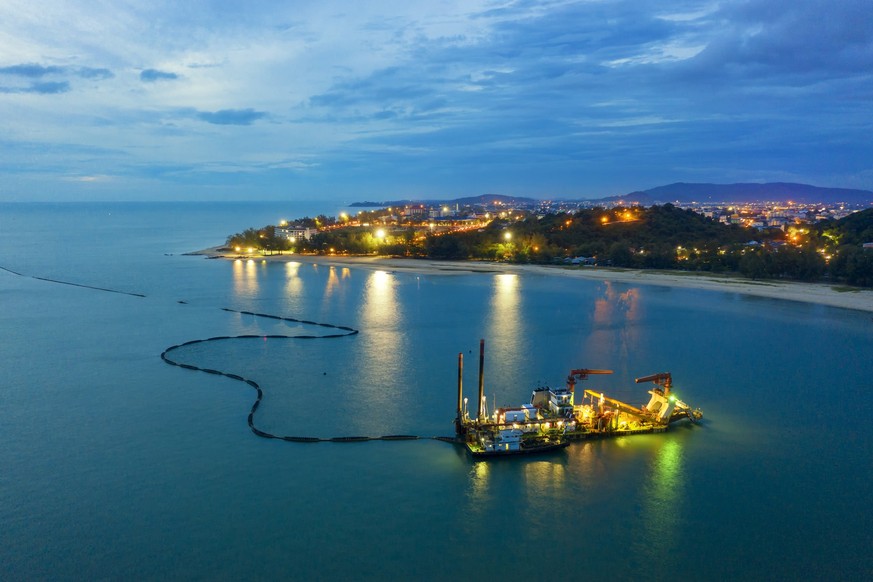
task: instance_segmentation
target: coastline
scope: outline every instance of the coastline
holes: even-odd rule
[[[241,259],[271,262],[295,262],[346,266],[376,270],[389,270],[431,275],[453,275],[475,273],[504,273],[527,274],[592,280],[665,286],[680,288],[739,293],[754,296],[809,303],[873,313],[873,290],[819,283],[788,282],[767,280],[752,280],[724,275],[675,271],[660,271],[598,267],[573,267],[558,265],[510,264],[485,261],[446,261],[378,256],[335,256],[291,254],[261,255],[244,255],[222,252],[220,246],[186,254],[232,260]]]

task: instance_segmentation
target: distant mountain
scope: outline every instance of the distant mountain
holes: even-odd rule
[[[671,202],[744,202],[765,201],[811,203],[837,203],[866,204],[873,203],[873,192],[865,190],[820,187],[804,184],[777,182],[773,183],[746,183],[724,184],[690,183],[677,183],[653,188],[640,192],[634,192],[622,197],[612,197],[615,199],[628,200],[641,199],[640,204],[647,204]]]
[[[740,183],[728,184],[684,183],[680,182],[617,196],[585,200],[567,200],[571,202],[638,204],[644,206],[674,202],[686,203],[691,202],[709,203],[724,202],[767,202],[826,203],[873,204],[873,192],[867,190],[821,187],[806,184],[777,182],[773,183]],[[354,207],[376,207],[380,208],[421,204],[430,205],[490,205],[496,202],[506,205],[535,205],[540,201],[533,198],[489,194],[448,200],[400,200],[377,202],[357,202],[350,205]]]
[[[463,205],[480,205],[493,204],[498,202],[505,205],[526,205],[537,204],[540,200],[524,197],[518,197],[492,194],[491,194],[456,199],[451,202]]]
[[[398,206],[417,205],[421,204],[432,205],[458,204],[463,206],[466,205],[485,205],[499,203],[506,205],[525,205],[536,204],[539,200],[523,197],[517,197],[495,194],[487,194],[473,197],[467,197],[448,200],[443,199],[439,200],[430,200],[426,199],[414,200],[398,200],[378,202],[356,202],[349,205],[352,207],[375,207],[382,208]]]

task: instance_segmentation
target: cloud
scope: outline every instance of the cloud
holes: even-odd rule
[[[0,93],[11,94],[32,94],[51,95],[71,92],[70,78],[79,78],[91,80],[106,80],[115,76],[109,69],[103,68],[63,66],[51,65],[47,66],[35,63],[24,63],[0,68],[0,76],[5,76],[11,80],[13,85],[0,85]],[[21,81],[31,80],[29,84],[20,84]],[[17,85],[15,79],[19,80]]]
[[[40,78],[46,75],[61,74],[67,70],[63,67],[53,66],[44,66],[32,63],[30,64],[22,64],[5,67],[0,68],[0,74],[19,76],[29,78]]]
[[[87,79],[95,79],[102,80],[114,77],[114,74],[109,69],[103,68],[58,66],[51,65],[47,66],[34,63],[28,63],[4,67],[0,67],[0,74],[29,78],[42,78],[46,76],[74,76]]]
[[[109,181],[112,179],[108,176],[104,175],[72,175],[74,176],[69,176],[63,179],[72,182],[88,183],[103,182]]]
[[[196,117],[211,124],[222,125],[251,125],[256,121],[265,117],[268,114],[249,108],[247,109],[226,109],[213,112],[197,112]]]
[[[712,15],[712,20],[724,23],[719,27],[708,27],[707,46],[680,70],[690,77],[710,79],[721,78],[731,83],[772,86],[786,85],[797,86],[810,85],[833,79],[842,79],[848,76],[868,76],[873,66],[873,18],[868,0],[844,0],[840,2],[824,2],[820,0],[801,0],[794,2],[728,2]]]
[[[65,81],[58,82],[43,82],[33,83],[25,92],[45,94],[58,94],[67,92],[71,89],[69,83]]]
[[[155,69],[145,69],[140,74],[140,79],[144,82],[155,82],[163,80],[175,80],[179,76],[175,73],[157,70]]]
[[[453,192],[557,190],[590,192],[608,184],[610,194],[631,183],[637,188],[678,181],[709,181],[770,171],[813,182],[822,176],[842,176],[854,186],[873,187],[873,142],[869,139],[873,107],[873,17],[868,0],[670,0],[538,0],[514,1],[472,0],[416,3],[383,0],[343,11],[328,3],[301,0],[292,7],[262,4],[202,12],[196,21],[173,3],[110,3],[97,15],[84,0],[53,1],[60,17],[39,21],[0,2],[4,53],[0,58],[0,93],[19,95],[0,99],[0,115],[13,142],[31,134],[45,141],[45,153],[23,161],[43,160],[45,174],[101,176],[110,160],[125,159],[123,175],[161,182],[179,177],[221,184],[220,168],[228,167],[263,185],[292,173],[300,191],[364,192],[366,188],[391,190],[423,186]],[[110,147],[112,156],[56,156],[60,144]],[[247,126],[230,140],[215,140],[215,125]],[[287,159],[309,163],[304,173],[293,164],[271,166],[263,161]],[[185,170],[161,171],[177,164]]]
[[[34,82],[27,86],[23,87],[4,87],[0,86],[0,93],[13,94],[11,93],[25,94],[30,93],[47,95],[65,93],[71,90],[68,82],[64,81],[58,82],[49,81],[47,82]]]
[[[104,68],[100,68],[80,67],[75,70],[75,74],[82,78],[88,79],[103,80],[110,79],[115,76],[111,70]]]

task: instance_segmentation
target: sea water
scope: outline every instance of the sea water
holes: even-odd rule
[[[547,579],[608,577],[614,579],[867,579],[872,572],[870,510],[873,501],[873,438],[868,426],[873,410],[873,323],[869,313],[716,292],[500,272],[441,275],[316,265],[302,257],[289,263],[213,260],[182,253],[220,244],[228,234],[299,215],[334,214],[337,209],[293,204],[0,204],[0,267],[0,302],[0,579]],[[475,462],[452,444],[434,441],[299,444],[256,437],[245,422],[256,392],[240,381],[166,365],[161,351],[191,340],[239,334],[257,337],[190,344],[173,352],[173,359],[254,379],[265,391],[254,424],[273,434],[323,437],[390,434],[451,435],[456,402],[458,353],[465,355],[464,393],[476,400],[479,338],[486,340],[485,389],[490,405],[523,404],[538,385],[562,385],[570,368],[609,368],[612,376],[594,376],[580,385],[641,405],[651,384],[636,385],[633,378],[669,370],[678,396],[706,414],[701,425],[677,424],[667,433],[576,443],[557,455]],[[358,335],[329,339],[287,339],[265,336],[326,335],[333,329],[227,311],[223,307],[359,329]]]

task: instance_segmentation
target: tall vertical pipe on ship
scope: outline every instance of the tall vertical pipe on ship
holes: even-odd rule
[[[463,412],[463,390],[462,386],[463,364],[463,353],[458,353],[458,377],[457,384],[458,388],[457,399],[457,415],[459,419],[462,418]]]
[[[466,430],[464,425],[463,394],[462,382],[463,368],[463,353],[459,352],[458,357],[458,389],[457,412],[455,423],[456,434],[459,435],[465,434]]]
[[[477,421],[484,421],[484,343],[484,339],[480,339],[479,375],[478,387]]]

